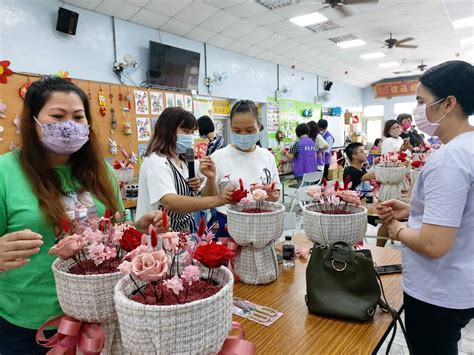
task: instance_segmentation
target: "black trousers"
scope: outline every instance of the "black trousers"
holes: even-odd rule
[[[404,293],[405,322],[408,339],[411,345],[414,355],[458,355],[458,343],[461,337],[461,329],[465,327],[474,316],[474,308],[466,309],[462,310],[446,308],[433,305],[423,302]]]
[[[42,347],[36,343],[35,337],[37,331],[35,330],[19,327],[8,322],[2,318],[0,318],[0,355],[36,355],[45,354],[49,349]],[[51,337],[56,331],[54,330],[46,330],[44,333],[47,338]]]
[[[328,173],[330,164],[326,164],[325,166],[324,164],[323,179],[324,177],[327,181],[328,177]]]

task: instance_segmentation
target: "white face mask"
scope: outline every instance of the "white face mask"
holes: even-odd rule
[[[439,122],[445,117],[447,116],[447,113],[445,114],[439,119],[434,123],[432,123],[428,120],[426,111],[427,107],[429,107],[437,104],[446,99],[444,98],[428,105],[424,104],[417,107],[413,110],[414,118],[417,128],[421,131],[425,133],[430,136],[434,136],[436,131],[439,126]]]

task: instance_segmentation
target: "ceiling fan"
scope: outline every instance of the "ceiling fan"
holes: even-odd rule
[[[400,48],[407,48],[414,49],[418,47],[417,45],[413,45],[405,44],[404,43],[414,40],[414,38],[410,37],[409,37],[399,40],[392,38],[392,33],[390,33],[390,38],[385,40],[385,44],[383,45],[389,49],[391,49],[395,47]]]
[[[352,14],[348,12],[345,6],[349,5],[356,4],[378,3],[380,1],[376,0],[322,0],[322,4],[327,5],[322,8],[323,9],[330,8],[338,11],[346,16],[348,16],[352,15]]]
[[[417,66],[417,70],[418,68],[422,73],[428,65],[424,64],[423,61],[424,60],[422,60],[420,65]]]

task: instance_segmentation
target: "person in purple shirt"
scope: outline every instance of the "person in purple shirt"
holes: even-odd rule
[[[324,119],[320,119],[318,122],[319,132],[328,144],[329,147],[323,152],[324,168],[323,178],[328,178],[328,174],[330,163],[331,165],[332,152],[332,148],[334,144],[335,140],[331,133],[328,130],[328,121]]]
[[[418,105],[414,110],[414,118],[418,129],[430,136],[438,136],[444,146],[431,154],[414,186],[410,205],[393,199],[382,203],[378,207],[379,215],[388,226],[390,239],[402,241],[403,282],[405,317],[408,339],[414,354],[447,355],[458,354],[458,342],[461,337],[461,331],[474,316],[474,127],[469,125],[468,116],[474,114],[474,101],[471,96],[474,91],[474,69],[471,64],[461,61],[449,61],[433,67],[421,76],[415,92]],[[398,221],[408,217],[408,225]]]
[[[306,123],[301,123],[294,129],[299,140],[291,147],[290,152],[284,151],[284,155],[290,160],[294,160],[294,176],[296,179],[299,186],[305,173],[315,172],[317,170],[316,151],[315,142],[311,139],[308,136],[310,129]]]

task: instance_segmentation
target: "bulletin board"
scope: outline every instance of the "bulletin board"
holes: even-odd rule
[[[92,128],[96,134],[104,157],[109,161],[122,160],[128,161],[126,154],[130,156],[131,152],[138,153],[143,153],[153,132],[153,127],[164,108],[172,106],[180,106],[192,112],[193,108],[192,96],[181,92],[166,91],[93,81],[77,79],[71,79],[73,83],[77,85],[88,95],[92,117]],[[21,147],[20,137],[15,124],[21,115],[23,100],[18,91],[24,89],[28,84],[40,79],[40,75],[16,73],[8,77],[7,84],[0,84],[0,101],[6,105],[5,118],[0,118],[0,124],[5,129],[0,135],[0,154],[6,153],[14,146]],[[117,142],[118,154],[112,156],[110,148],[109,137]],[[102,101],[105,105],[99,106],[99,93],[101,89],[103,93]],[[135,177],[139,173],[139,163],[135,167]],[[112,123],[113,115],[116,122],[113,129]],[[101,113],[101,107],[105,108],[103,116]],[[127,122],[131,131],[126,129]]]

